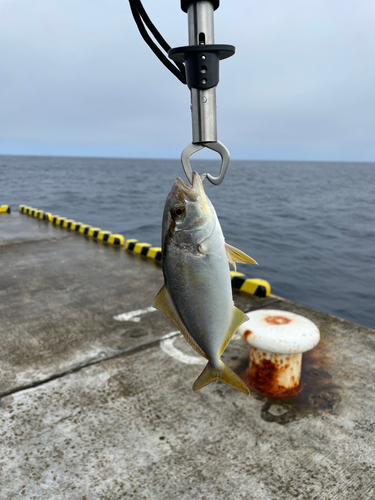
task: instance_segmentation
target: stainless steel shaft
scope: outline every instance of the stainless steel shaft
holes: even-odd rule
[[[191,88],[192,135],[192,143],[217,142],[216,91],[216,87],[205,90]],[[206,0],[200,0],[191,4],[188,9],[189,45],[197,45],[214,44],[214,9],[212,3]],[[202,55],[201,75],[204,80],[204,55]]]

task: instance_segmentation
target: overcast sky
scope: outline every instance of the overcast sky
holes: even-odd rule
[[[139,35],[126,0],[0,0],[0,154],[32,154],[178,158],[183,148],[191,141],[190,92],[156,58]],[[219,139],[230,149],[233,159],[375,161],[375,0],[221,0],[221,6],[215,13],[215,42],[236,45],[236,55],[220,64],[220,84],[217,89]],[[180,10],[180,0],[142,0],[151,18],[172,47],[187,44],[187,15]]]

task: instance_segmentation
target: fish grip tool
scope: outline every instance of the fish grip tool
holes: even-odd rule
[[[134,19],[143,38],[158,58],[182,83],[187,84],[191,92],[192,142],[182,151],[181,160],[183,169],[190,183],[192,183],[192,169],[190,163],[190,156],[205,147],[219,153],[221,157],[221,165],[219,175],[215,177],[208,173],[202,174],[202,179],[206,178],[213,184],[218,185],[223,181],[229,164],[230,154],[228,150],[217,138],[216,87],[219,82],[219,61],[225,59],[236,53],[233,45],[214,44],[214,11],[220,6],[220,0],[181,0],[181,9],[188,15],[189,46],[171,48],[150,20],[140,0],[128,0]],[[148,32],[152,34],[159,46],[152,40]]]
[[[219,175],[215,177],[208,173],[202,174],[202,179],[206,178],[213,184],[218,185],[224,180],[230,160],[230,154],[228,150],[217,138],[216,87],[219,82],[219,66],[220,60],[228,58],[235,53],[235,47],[232,45],[214,44],[214,12],[219,6],[219,0],[181,0],[181,8],[188,16],[189,45],[170,49],[167,55],[176,63],[185,63],[186,82],[191,93],[192,141],[183,151],[181,157],[181,163],[188,180],[192,184],[192,169],[190,163],[190,156],[205,147],[219,153],[221,157],[221,165]]]

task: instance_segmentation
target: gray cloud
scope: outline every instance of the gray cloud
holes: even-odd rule
[[[142,145],[147,146],[147,155],[175,156],[191,139],[189,91],[160,64],[141,38],[131,16],[127,1],[15,0],[0,0],[0,147],[5,153],[9,144],[26,143],[62,145],[60,153],[68,144],[70,153],[83,144],[87,150],[109,152],[111,144],[116,152],[139,151],[142,156]],[[218,120],[219,138],[230,147],[233,157],[263,158],[375,160],[375,39],[375,9],[373,1],[330,0],[300,1],[294,0],[257,2],[252,0],[223,0],[215,16],[216,42],[236,44],[237,55],[221,64],[221,79],[218,89]],[[158,1],[144,0],[144,4],[152,19],[172,46],[187,44],[187,18],[179,7],[179,0]]]

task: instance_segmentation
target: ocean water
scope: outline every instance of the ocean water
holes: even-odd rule
[[[375,329],[375,163],[289,162],[261,161],[232,161],[223,184],[217,187],[205,182],[207,192],[216,209],[227,241],[246,252],[258,261],[259,265],[239,265],[239,270],[249,276],[269,280],[274,294]],[[0,204],[9,204],[15,211],[21,203],[112,231],[156,245],[160,245],[161,221],[165,199],[176,177],[184,175],[179,160],[161,160],[0,156]],[[205,160],[192,165],[200,172],[218,172],[218,162]]]

